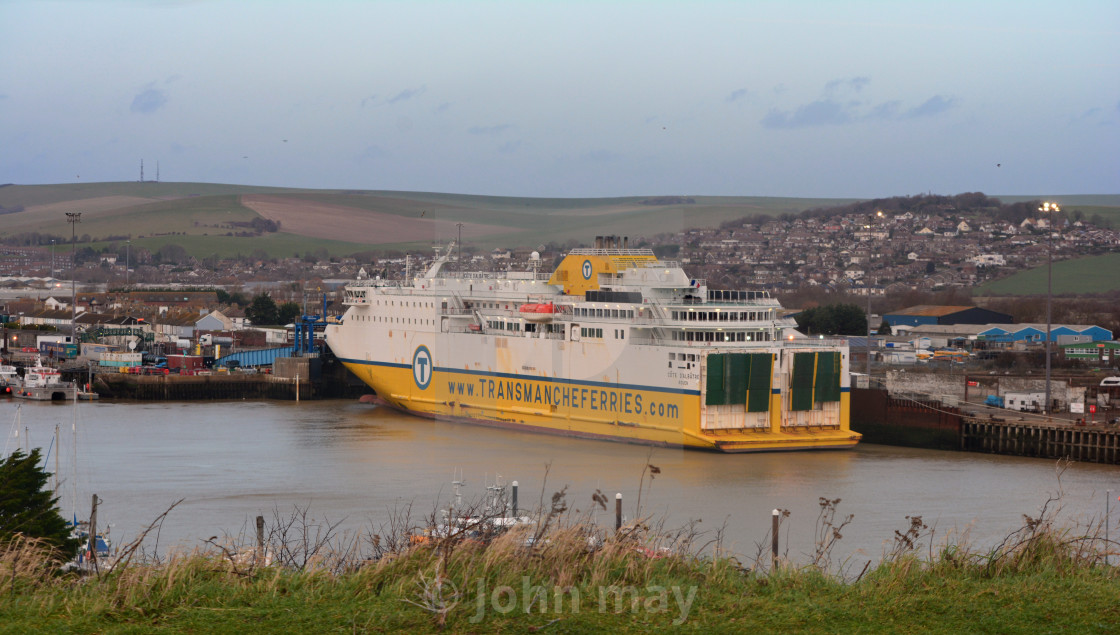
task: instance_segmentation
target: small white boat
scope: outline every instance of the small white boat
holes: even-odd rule
[[[37,357],[35,366],[25,369],[23,380],[17,385],[14,393],[16,397],[46,401],[67,401],[75,399],[77,392],[77,386],[72,382],[62,382],[60,371],[54,368],[43,366],[41,357]]]
[[[20,383],[20,379],[16,367],[11,365],[0,365],[0,394],[11,394]]]

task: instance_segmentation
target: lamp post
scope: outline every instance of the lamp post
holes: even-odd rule
[[[866,371],[868,384],[867,388],[871,388],[871,301],[871,284],[870,267],[871,255],[869,251],[867,260],[866,273],[865,288],[867,295],[867,340]],[[884,216],[881,210],[877,210],[876,215],[869,217],[869,222],[867,226],[868,236],[868,242],[871,242],[872,236],[871,234],[872,222],[876,217],[880,219]]]
[[[129,238],[126,243],[126,289],[128,288],[129,282],[129,273],[130,247],[131,241]]]
[[[54,257],[54,251],[55,239],[51,239],[51,270],[50,277],[53,278],[55,274]]]
[[[1049,215],[1047,223],[1047,253],[1048,257],[1047,261],[1048,277],[1047,282],[1046,323],[1045,357],[1045,412],[1049,418],[1051,411],[1051,330],[1052,326],[1051,322],[1052,284],[1052,251],[1053,219],[1060,210],[1058,204],[1049,202],[1044,202],[1039,211]]]
[[[77,345],[76,334],[76,224],[81,221],[81,212],[66,212],[67,222],[71,224],[72,230],[72,256],[71,267],[72,289],[72,312],[71,335],[71,343]]]

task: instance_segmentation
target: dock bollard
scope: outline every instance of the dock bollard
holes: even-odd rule
[[[780,513],[778,509],[774,509],[772,512],[772,557],[773,569],[778,568],[779,546],[779,525]]]
[[[616,532],[621,529],[622,521],[622,493],[616,493]]]
[[[513,481],[511,485],[511,502],[512,512],[511,516],[516,519],[518,515],[518,481]]]

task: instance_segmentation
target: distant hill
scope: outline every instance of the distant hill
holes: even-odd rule
[[[125,182],[47,185],[9,185],[0,187],[0,237],[34,234],[58,237],[60,243],[70,243],[71,231],[65,212],[82,212],[81,222],[72,229],[81,243],[83,237],[95,246],[131,238],[132,244],[154,250],[171,242],[198,256],[264,253],[274,256],[287,256],[323,249],[332,254],[424,248],[462,236],[464,242],[480,250],[498,247],[535,247],[541,244],[575,242],[589,244],[597,234],[629,235],[633,240],[682,229],[717,226],[725,221],[761,215],[795,214],[810,208],[850,203],[854,199],[821,199],[749,197],[660,196],[577,199],[508,197],[364,190],[318,190],[201,183]],[[252,227],[278,227],[277,231],[251,232]]]
[[[155,251],[167,244],[179,245],[197,257],[259,254],[282,257],[325,252],[333,255],[423,249],[463,236],[464,243],[479,251],[500,247],[536,247],[542,244],[591,243],[596,235],[626,235],[633,244],[661,233],[718,226],[724,222],[765,215],[798,214],[806,210],[851,204],[860,199],[836,199],[655,195],[608,198],[534,198],[369,190],[322,190],[206,183],[122,182],[45,185],[0,185],[0,237],[26,236],[42,244],[70,242],[72,228],[66,223],[66,212],[82,212],[81,222],[72,229],[81,244],[96,247],[132,240],[132,245]],[[1005,202],[1046,198],[1079,207],[1120,224],[1120,195],[1087,195],[1054,197],[999,196]]]

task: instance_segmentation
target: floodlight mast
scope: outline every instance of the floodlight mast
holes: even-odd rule
[[[71,267],[72,289],[72,311],[71,334],[71,343],[77,346],[76,329],[76,224],[81,222],[81,212],[66,212],[67,222],[71,224],[72,230],[72,254]]]

